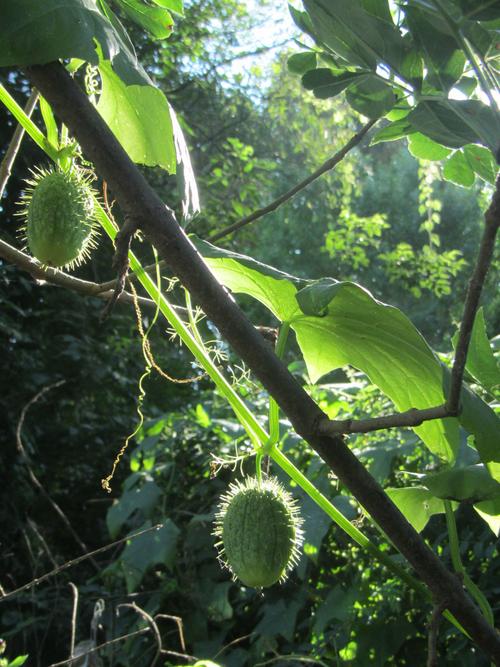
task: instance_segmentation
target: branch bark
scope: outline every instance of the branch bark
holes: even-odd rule
[[[42,266],[36,259],[20,251],[4,241],[0,239],[0,258],[8,261],[31,275],[36,279],[77,292],[84,295],[97,297],[106,300],[113,297],[116,279],[107,283],[94,283],[77,278],[57,269]],[[124,291],[118,297],[118,302],[134,303],[134,298],[131,293]],[[141,306],[156,306],[153,300],[143,297],[137,297]]]
[[[100,174],[109,184],[123,212],[136,221],[138,227],[153,245],[238,354],[252,370],[289,418],[297,433],[307,441],[329,466],[340,480],[353,494],[413,567],[432,592],[437,602],[443,601],[476,643],[500,665],[500,635],[488,624],[455,577],[443,565],[346,445],[341,436],[321,437],[317,435],[317,424],[325,415],[293,377],[213,275],[176,221],[172,211],[162,202],[130,159],[83,92],[59,63],[27,68],[27,75],[52,106],[55,112],[70,129]]]
[[[217,232],[210,237],[209,241],[213,243],[251,223],[259,219],[278,208],[325,173],[335,168],[354,147],[358,145],[366,134],[377,121],[379,119],[374,119],[365,124],[358,133],[355,134],[337,153],[327,160],[316,170],[289,190],[281,195],[268,205],[255,211],[238,221]]]

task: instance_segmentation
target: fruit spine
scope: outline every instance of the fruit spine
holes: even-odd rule
[[[257,588],[264,588],[286,579],[289,572],[298,562],[299,550],[303,540],[302,523],[296,502],[292,497],[274,477],[260,480],[252,477],[230,485],[228,493],[221,498],[217,514],[214,534],[221,539],[216,545],[219,550],[219,561],[232,572],[234,578],[240,579],[245,585]]]

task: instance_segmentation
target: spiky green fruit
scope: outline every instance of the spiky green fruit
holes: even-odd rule
[[[28,247],[33,256],[45,265],[53,267],[72,267],[83,262],[88,256],[95,243],[94,195],[88,179],[79,169],[75,168],[68,172],[38,169],[32,172],[34,177],[27,182],[28,186],[22,200],[24,208],[21,214],[25,220],[25,232]]]
[[[245,585],[257,588],[264,588],[286,579],[288,573],[298,561],[299,549],[302,542],[302,524],[295,501],[276,479],[270,478],[260,481],[255,478],[247,478],[243,483],[239,482],[230,485],[230,491],[221,498],[216,519],[215,535],[222,539],[217,543],[220,561]]]

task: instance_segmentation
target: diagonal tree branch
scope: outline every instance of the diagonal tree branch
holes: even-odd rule
[[[335,168],[354,147],[358,145],[377,120],[371,120],[362,127],[360,131],[353,136],[337,153],[327,160],[317,169],[311,174],[263,208],[258,209],[240,220],[230,225],[209,237],[209,242],[215,242],[232,233],[272,212],[320,177],[327,172]]]
[[[294,378],[213,275],[176,221],[172,212],[160,199],[130,159],[83,92],[59,63],[27,68],[28,76],[52,106],[55,112],[70,129],[102,177],[109,183],[124,214],[134,219],[148,241],[154,245],[161,256],[239,355],[251,369],[287,415],[296,431],[323,459],[387,535],[398,550],[402,553],[431,591],[437,603],[443,602],[475,642],[500,665],[500,635],[486,621],[454,575],[448,571],[347,446],[342,437],[318,437],[317,424],[325,415]]]

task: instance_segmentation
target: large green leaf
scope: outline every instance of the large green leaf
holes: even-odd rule
[[[500,368],[495,356],[487,335],[483,309],[482,306],[477,312],[474,323],[466,361],[466,370],[481,384],[487,389],[492,392],[500,388]],[[458,331],[453,338],[453,344],[455,348],[458,340]]]
[[[97,108],[133,161],[149,166],[160,166],[174,174],[176,165],[176,155],[169,107],[163,92],[153,86],[135,85],[126,85],[114,71],[109,62],[102,61],[99,66],[102,82],[102,91]]]
[[[478,145],[471,144],[464,146],[463,151],[470,166],[477,175],[484,180],[494,185],[498,168],[491,150]]]
[[[192,236],[192,240],[219,281],[234,292],[248,294],[263,304],[281,321],[289,321],[301,312],[295,297],[298,285],[305,285],[307,281],[302,281],[259,262],[249,257],[219,248]]]
[[[444,162],[443,175],[445,179],[463,187],[471,187],[475,181],[475,174],[462,150],[457,150]]]
[[[288,58],[287,65],[290,72],[296,74],[303,74],[316,68],[317,64],[317,54],[313,51],[307,51],[294,54]]]
[[[500,143],[500,114],[478,100],[434,100],[421,102],[416,107],[407,117],[414,129],[429,137],[435,141],[451,148],[459,148],[470,143],[480,143],[489,148],[496,156]]]
[[[450,371],[441,364],[415,327],[398,309],[379,302],[366,290],[355,284],[336,281],[330,278],[317,281],[302,281],[256,261],[251,258],[227,251],[193,238],[196,246],[204,257],[216,277],[232,291],[248,294],[262,303],[280,320],[289,322],[294,330],[312,381],[316,382],[320,377],[341,366],[349,364],[362,371],[391,399],[399,410],[430,407],[444,403]],[[469,433],[473,434],[478,451],[484,463],[500,461],[500,450],[498,443],[499,420],[489,406],[465,387],[460,398],[463,408],[459,421]],[[433,453],[449,461],[453,460],[458,447],[459,435],[457,418],[429,421],[414,429]]]
[[[313,383],[333,369],[349,364],[362,371],[391,399],[400,412],[411,408],[424,408],[442,404],[445,399],[443,389],[443,368],[423,338],[408,319],[398,309],[375,300],[369,292],[354,283],[338,283],[330,279],[323,279],[308,286],[298,293],[297,298],[302,309],[309,315],[292,322]],[[427,422],[414,429],[432,452],[450,461],[454,458],[458,445],[458,422],[454,418]]]
[[[461,468],[455,468],[424,476],[420,481],[435,497],[449,500],[475,502],[494,499],[500,495],[500,483],[492,478],[485,466],[481,464],[477,464]]]
[[[413,5],[405,5],[404,10],[409,28],[416,44],[422,52],[428,70],[426,80],[432,86],[445,92],[449,91],[453,84],[460,79],[465,65],[465,57],[454,37],[449,31],[447,24],[440,20],[439,14],[431,14]]]
[[[423,530],[432,516],[440,513],[444,513],[445,509],[443,500],[435,497],[428,489],[421,486],[401,488],[386,488],[385,490],[391,499],[412,526],[419,532]]]

